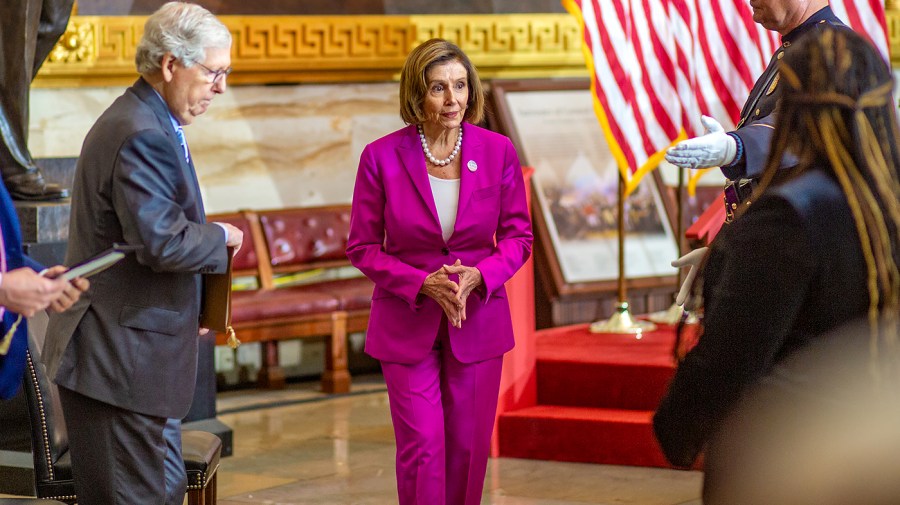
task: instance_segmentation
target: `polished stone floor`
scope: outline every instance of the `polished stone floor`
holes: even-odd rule
[[[353,390],[350,395],[331,396],[316,392],[316,382],[293,384],[281,391],[246,390],[218,393],[219,420],[233,428],[234,454],[221,460],[218,492],[220,505],[258,505],[342,504],[375,505],[396,503],[393,436],[384,384],[379,376],[354,378]],[[700,505],[699,496],[702,476],[699,472],[618,466],[565,463],[504,458],[489,461],[482,504],[507,505],[581,505],[585,504],[624,505]]]
[[[355,378],[353,393],[347,396],[331,397],[316,392],[314,383],[290,385],[287,390],[275,392],[245,391],[219,393],[218,399],[219,419],[234,430],[234,455],[222,460],[219,478],[219,505],[271,504],[395,504],[394,451],[387,397],[379,377]],[[644,505],[699,505],[701,474],[696,472],[617,466],[580,464],[500,458],[490,461],[482,503],[501,505],[636,504]]]

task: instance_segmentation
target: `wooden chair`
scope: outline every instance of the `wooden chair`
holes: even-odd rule
[[[27,360],[24,387],[32,434],[32,451],[34,464],[35,490],[38,497],[44,499],[41,503],[50,503],[46,499],[58,500],[70,504],[77,502],[66,428],[57,388],[47,375],[40,357],[41,347],[33,336],[29,336]],[[214,505],[216,501],[216,477],[222,445],[222,441],[215,435],[200,431],[183,431],[183,456],[188,476],[188,505]]]

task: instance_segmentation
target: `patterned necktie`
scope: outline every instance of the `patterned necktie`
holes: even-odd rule
[[[176,129],[176,136],[179,142],[183,149],[186,162],[190,163],[190,158],[188,148],[184,134],[180,125]]]

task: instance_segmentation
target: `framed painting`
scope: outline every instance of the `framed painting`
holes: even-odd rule
[[[496,128],[510,137],[516,147],[521,162],[536,169],[532,179],[537,257],[544,257],[552,286],[558,296],[585,294],[616,289],[619,270],[617,208],[619,175],[617,165],[594,113],[588,79],[496,80],[489,84],[495,111]],[[674,285],[676,272],[670,264],[679,254],[670,214],[674,206],[669,191],[660,191],[661,179],[655,172],[643,178],[638,188],[625,201],[625,275],[629,289]]]

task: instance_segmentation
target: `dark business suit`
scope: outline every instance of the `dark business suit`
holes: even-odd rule
[[[38,271],[44,268],[23,254],[20,230],[17,214],[12,201],[4,185],[0,182],[0,224],[6,262],[6,271],[11,271],[24,266],[29,266]],[[7,399],[13,397],[21,386],[25,363],[25,358],[27,347],[27,326],[23,317],[13,337],[8,351],[5,356],[0,356],[0,399]],[[19,315],[9,310],[3,310],[2,321],[0,325],[0,338],[4,337]]]
[[[654,418],[656,436],[668,460],[677,466],[689,466],[713,436],[728,437],[731,433],[719,431],[722,422],[746,391],[769,376],[777,365],[803,347],[839,325],[865,315],[869,301],[866,285],[866,269],[858,235],[845,197],[836,181],[823,170],[810,170],[797,178],[769,189],[743,216],[721,232],[711,246],[710,255],[703,271],[704,333],[680,365]],[[729,455],[708,453],[705,462],[705,499],[717,484],[716,461],[727,461]]]
[[[847,27],[835,15],[830,7],[826,6],[814,14],[800,25],[782,37],[782,44],[774,54],[762,75],[757,79],[743,108],[736,130],[730,133],[741,146],[742,155],[736,158],[733,163],[721,167],[722,172],[728,179],[735,180],[745,178],[751,179],[760,177],[767,161],[776,117],[775,110],[780,94],[780,79],[778,75],[779,62],[797,39],[808,31],[824,24]],[[788,167],[796,165],[796,160],[791,155],[785,155],[781,166]]]
[[[105,111],[86,137],[74,180],[67,263],[83,260],[119,242],[144,246],[140,251],[92,278],[91,287],[70,311],[51,317],[44,352],[49,372],[61,388],[65,416],[71,432],[73,424],[87,430],[97,425],[89,416],[110,415],[113,423],[126,418],[134,421],[131,427],[136,433],[148,432],[145,439],[124,437],[134,443],[135,463],[140,463],[143,450],[153,453],[145,463],[154,467],[128,494],[157,504],[156,493],[162,493],[162,460],[159,451],[165,452],[162,430],[167,418],[181,419],[187,413],[193,397],[197,360],[197,341],[202,273],[224,273],[228,259],[224,232],[218,225],[205,223],[202,200],[193,166],[185,160],[166,105],[150,85],[141,78]],[[121,439],[107,445],[71,440],[75,471],[91,472],[89,479],[96,481],[93,468],[78,465],[115,460]],[[78,487],[79,503],[90,503],[83,498],[101,486],[92,482],[89,490]]]

